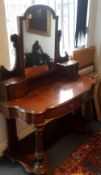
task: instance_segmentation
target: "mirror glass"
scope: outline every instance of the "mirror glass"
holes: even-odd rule
[[[42,67],[42,71],[44,70],[43,66],[44,67],[46,72],[49,68],[49,61],[54,62],[54,61],[56,54],[56,40],[57,22],[57,18],[53,9],[47,6],[43,5],[36,5],[29,7],[25,12],[25,13],[23,17],[19,17],[20,20],[18,20],[19,30],[21,41],[22,42],[21,46],[23,51],[22,52],[22,56],[24,60],[24,66],[29,73],[29,67],[31,71],[32,67],[36,69],[40,69],[34,67]]]

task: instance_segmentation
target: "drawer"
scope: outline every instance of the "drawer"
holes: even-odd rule
[[[67,103],[65,103],[61,105],[60,105],[57,107],[55,107],[48,109],[46,116],[47,119],[58,118],[63,116],[71,112],[72,112],[81,105],[82,101],[82,98],[79,97]]]
[[[81,106],[79,105],[81,105],[87,101],[88,101],[88,100],[91,96],[92,95],[88,92],[89,93],[85,93],[80,96],[76,98],[75,98],[72,100],[66,103],[60,105],[56,107],[51,108],[47,110],[46,117],[47,119],[58,118],[63,116],[67,114],[72,112],[79,107]]]

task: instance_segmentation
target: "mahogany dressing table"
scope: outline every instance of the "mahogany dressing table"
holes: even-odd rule
[[[57,30],[58,18],[55,13],[50,7],[42,5],[35,5],[37,6],[32,6],[27,9],[23,17],[18,17],[19,31],[19,35],[14,35],[10,38],[13,41],[16,52],[16,62],[13,70],[9,71],[2,66],[1,65],[0,74],[0,112],[6,117],[7,121],[9,148],[11,150],[14,144],[18,143],[18,140],[16,132],[15,119],[20,120],[28,124],[33,124],[33,128],[35,128],[35,135],[36,139],[35,148],[35,153],[30,161],[23,160],[29,172],[31,172],[34,174],[44,174],[48,171],[47,158],[44,149],[43,144],[43,140],[42,138],[44,126],[51,121],[56,120],[73,111],[83,105],[85,106],[91,100],[93,92],[93,87],[94,81],[88,77],[78,75],[78,61],[69,61],[67,55],[67,54],[62,58],[59,54],[60,31]],[[51,20],[55,21],[54,30],[55,37],[54,40],[55,44],[54,45],[54,60],[50,59],[46,66],[49,68],[44,70],[39,68],[44,66],[39,62],[37,73],[35,73],[36,67],[31,67],[31,73],[25,71],[26,69],[24,61],[25,53],[25,41],[28,36],[22,33],[25,29],[25,23],[27,19],[27,26],[29,21],[29,17],[31,17],[31,14],[34,15],[33,11],[39,11],[45,12],[45,14],[51,15]],[[52,34],[47,34],[41,31],[41,35],[51,35]],[[34,54],[28,52],[28,54],[32,56]],[[38,30],[36,37],[40,33]],[[42,72],[38,73],[38,70],[42,70]],[[12,136],[12,131],[13,133],[13,139]],[[39,35],[38,40],[39,42]],[[48,56],[51,57],[51,55]]]

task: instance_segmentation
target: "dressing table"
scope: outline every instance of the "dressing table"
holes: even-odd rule
[[[70,113],[74,111],[78,108],[83,105],[84,111],[92,98],[94,81],[90,78],[85,76],[80,76],[78,73],[78,61],[70,61],[67,54],[63,57],[60,56],[59,49],[61,33],[58,30],[58,18],[55,13],[50,7],[43,5],[36,5],[30,7],[25,11],[24,16],[18,17],[18,35],[12,35],[11,40],[14,46],[16,55],[16,61],[13,70],[9,71],[5,67],[1,66],[0,71],[0,112],[5,116],[7,121],[8,135],[8,146],[9,150],[13,149],[14,144],[17,144],[18,140],[17,136],[16,131],[15,119],[19,120],[28,124],[33,124],[33,128],[35,129],[35,135],[36,139],[35,146],[35,150],[33,155],[32,160],[28,161],[28,156],[26,160],[22,160],[26,165],[28,171],[34,174],[44,174],[48,171],[47,157],[43,145],[43,130],[46,125],[54,120],[57,120],[65,115]],[[32,49],[33,45],[37,40],[41,47],[43,53],[47,54],[50,58],[47,63],[39,62],[39,65],[34,65],[30,67],[26,67],[25,63],[25,59],[30,59],[30,57],[25,58],[26,54],[33,56]],[[45,21],[45,23],[42,28],[36,19]],[[34,21],[37,23],[34,25]],[[42,55],[40,57],[42,60]],[[40,18],[43,17],[43,19]]]

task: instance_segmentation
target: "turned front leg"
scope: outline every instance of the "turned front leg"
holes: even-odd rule
[[[42,126],[38,126],[34,129],[36,129],[35,132],[36,141],[35,144],[35,153],[34,157],[33,172],[36,174],[44,174],[46,173],[48,169],[47,164],[47,160],[45,152],[43,146],[43,128]]]

